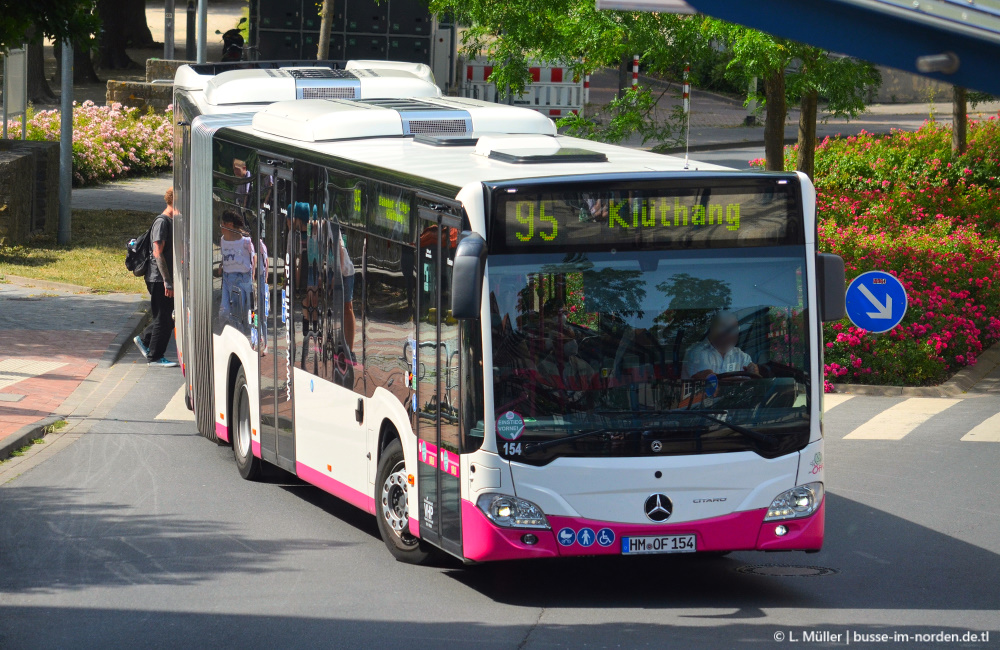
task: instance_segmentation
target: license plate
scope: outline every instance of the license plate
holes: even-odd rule
[[[634,536],[621,538],[623,554],[647,554],[670,553],[689,553],[696,552],[696,535],[656,535],[654,536]]]

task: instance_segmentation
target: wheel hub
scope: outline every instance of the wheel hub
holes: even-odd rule
[[[382,487],[381,495],[382,513],[385,520],[396,535],[403,538],[404,532],[408,536],[408,480],[401,463],[387,478]]]

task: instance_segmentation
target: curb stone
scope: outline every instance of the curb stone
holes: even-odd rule
[[[146,306],[146,301],[141,301],[140,304],[104,353],[98,363],[99,368],[109,368],[120,360],[135,336],[143,330],[151,319],[151,315]]]
[[[11,452],[28,444],[31,440],[44,437],[46,433],[46,429],[56,422],[65,419],[64,416],[56,415],[52,415],[34,423],[25,426],[9,436],[0,443],[0,460],[5,460],[10,457]]]
[[[837,393],[876,396],[899,397],[954,397],[963,395],[1000,365],[1000,343],[996,343],[979,356],[975,365],[965,367],[945,382],[937,386],[887,386],[856,384],[833,384]]]

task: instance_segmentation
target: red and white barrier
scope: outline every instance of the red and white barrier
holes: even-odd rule
[[[638,86],[639,57],[637,54],[633,56],[632,77],[632,87],[634,88]]]
[[[587,100],[585,96],[589,87],[589,75],[584,81],[574,74],[572,68],[561,66],[534,65],[529,67],[532,83],[527,86],[522,94],[512,99],[502,97],[496,86],[487,80],[496,66],[491,63],[472,62],[466,64],[465,80],[461,88],[461,96],[497,103],[509,103],[538,111],[545,115],[555,119],[580,112]]]

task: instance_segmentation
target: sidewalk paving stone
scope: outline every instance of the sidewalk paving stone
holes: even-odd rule
[[[135,294],[107,294],[77,293],[69,289],[40,289],[14,284],[2,284],[0,288],[0,394],[5,396],[0,402],[0,443],[23,428],[55,414],[66,400],[92,372],[121,330],[129,323],[145,297]]]

